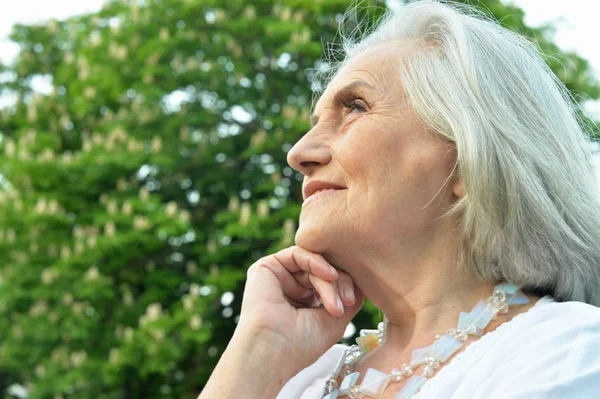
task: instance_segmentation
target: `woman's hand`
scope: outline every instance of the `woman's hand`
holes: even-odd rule
[[[241,397],[249,399],[275,398],[285,383],[298,372],[318,359],[325,351],[342,338],[345,328],[363,304],[363,295],[347,274],[332,267],[322,256],[297,246],[293,246],[260,259],[249,268],[239,323],[233,336],[205,388],[198,399],[236,399]],[[324,306],[319,306],[321,300]]]
[[[323,353],[342,338],[345,329],[350,321],[362,306],[364,299],[362,293],[345,272],[336,269],[320,255],[297,246],[293,246],[262,258],[256,262],[249,268],[242,306],[241,315],[236,334],[246,331],[261,339],[268,340],[273,349],[285,354],[289,361],[293,362],[297,372],[316,361]]]

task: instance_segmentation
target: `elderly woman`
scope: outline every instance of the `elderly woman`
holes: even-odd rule
[[[465,399],[600,398],[600,280],[600,215],[587,141],[577,121],[566,90],[552,74],[532,44],[483,17],[435,2],[421,1],[391,12],[367,38],[344,45],[345,55],[315,107],[312,128],[288,154],[289,165],[304,174],[304,197],[295,246],[258,260],[249,270],[238,328],[200,397],[204,399],[255,398],[307,399],[326,398],[442,398]],[[363,292],[386,316],[378,329],[362,331],[355,346],[334,345],[363,303]]]

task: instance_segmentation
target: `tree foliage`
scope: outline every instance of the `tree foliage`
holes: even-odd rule
[[[239,311],[246,268],[258,258],[292,244],[301,202],[300,176],[286,165],[286,153],[307,129],[312,98],[310,80],[322,52],[322,44],[335,40],[339,19],[350,3],[346,0],[281,0],[275,1],[221,0],[112,0],[97,13],[36,25],[16,25],[10,37],[22,48],[14,64],[0,66],[0,91],[17,95],[16,105],[0,110],[0,309],[0,392],[15,392],[15,386],[24,386],[30,398],[196,398],[232,334]],[[596,98],[600,95],[585,60],[571,54],[564,54],[549,40],[549,29],[526,28],[521,10],[491,0],[480,3],[505,24],[535,39],[549,55],[549,64],[572,92]],[[381,318],[370,303],[357,317],[356,324],[368,326]],[[32,90],[39,79],[52,83],[48,93]]]

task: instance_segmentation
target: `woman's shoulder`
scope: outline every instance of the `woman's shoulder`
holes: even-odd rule
[[[580,302],[558,302],[549,297],[544,297],[533,307],[475,341],[451,362],[452,366],[442,369],[427,388],[428,397],[435,397],[436,391],[453,388],[453,398],[526,398],[530,399],[555,398],[591,398],[590,393],[600,391],[600,308]]]
[[[528,311],[519,315],[512,321],[501,326],[492,335],[500,335],[496,341],[497,346],[504,347],[511,341],[510,347],[520,351],[522,346],[534,347],[545,346],[554,350],[567,349],[573,346],[577,341],[581,343],[585,342],[600,348],[600,308],[585,303],[572,301],[568,302],[558,302],[550,297],[544,297]]]
[[[293,398],[304,399],[313,399],[321,395],[325,382],[338,363],[347,347],[346,345],[336,344],[324,353],[316,362],[302,370],[295,376],[287,382],[277,397],[279,399],[289,399]]]
[[[524,384],[546,384],[551,381],[553,386],[573,388],[571,383],[565,383],[565,379],[578,382],[582,390],[600,380],[600,308],[580,302],[558,302],[550,297],[544,297],[527,312],[519,315],[512,321],[502,325],[492,333],[484,335],[471,351],[474,358],[493,359],[493,369],[497,376],[504,375],[504,370],[509,375],[514,386],[518,386],[518,381],[522,376]],[[337,344],[332,347],[315,362],[288,381],[278,396],[278,399],[312,399],[321,395],[325,382],[341,358],[348,346]],[[589,377],[594,374],[593,381],[582,380]],[[516,369],[523,371],[514,375]],[[482,384],[481,389],[485,390],[486,384]],[[597,372],[590,374],[591,368]],[[479,362],[479,367],[486,367]]]
[[[518,319],[506,324],[505,329],[501,325],[498,329],[498,339],[492,339],[493,343],[489,348],[493,358],[500,359],[506,368],[517,367],[525,365],[530,368],[544,368],[546,373],[553,374],[559,370],[568,370],[568,373],[576,373],[585,372],[591,368],[600,370],[600,308],[581,302],[558,302],[549,297],[545,297],[527,312],[517,316]]]
[[[522,315],[518,327],[527,331],[553,336],[557,336],[557,333],[576,332],[600,334],[600,308],[586,303],[574,301],[562,302],[558,302],[550,297],[544,297],[533,307],[529,311]]]
[[[591,398],[600,391],[600,308],[580,302],[557,302],[545,297],[544,302],[533,307],[529,311],[518,316],[518,319],[501,326],[490,335],[489,345],[485,344],[478,347],[481,360],[477,362],[477,371],[473,374],[494,376],[479,384],[475,398],[515,397],[540,398],[554,397]],[[511,381],[509,391],[502,381]]]

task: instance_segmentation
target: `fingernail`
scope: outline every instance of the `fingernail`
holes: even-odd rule
[[[355,302],[355,296],[352,288],[347,287],[345,288],[344,289],[344,295],[349,301],[354,302]]]
[[[343,314],[344,312],[344,307],[340,297],[338,296],[336,301],[337,305],[337,306],[342,312]]]
[[[332,272],[332,274],[336,275],[338,274],[336,270],[333,266],[330,265],[329,267],[331,272]]]

